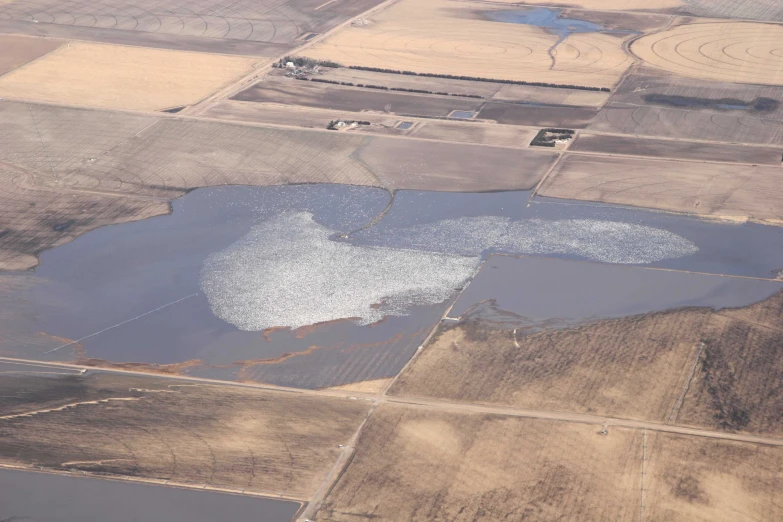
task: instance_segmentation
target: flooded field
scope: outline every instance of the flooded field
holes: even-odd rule
[[[217,520],[237,522],[286,522],[292,519],[300,507],[300,503],[206,491],[200,491],[153,485],[33,472],[0,469],[0,489],[3,493],[0,499],[0,520],[18,522],[79,522],[90,521],[117,522],[133,522],[141,520],[165,520],[169,522],[211,522]]]
[[[490,322],[494,321],[539,329],[545,327],[572,325],[591,320],[607,319],[687,307],[710,307],[714,309],[743,307],[763,300],[783,289],[783,282],[647,269],[643,268],[527,257],[491,256],[451,309],[449,317],[477,317]]]
[[[380,189],[322,185],[265,188],[227,187],[198,190],[174,202],[172,215],[100,229],[43,254],[36,272],[1,274],[0,354],[44,361],[75,361],[82,365],[114,367],[308,388],[321,388],[394,376],[432,330],[489,253],[507,253],[765,278],[777,277],[783,250],[780,228],[755,225],[730,225],[660,213],[539,198],[530,203],[529,191],[474,194],[398,191],[393,196]],[[572,320],[588,313],[608,315],[633,313],[638,302],[653,300],[652,309],[711,304],[715,296],[722,307],[768,296],[763,282],[752,282],[737,294],[731,281],[703,276],[691,278],[669,295],[656,300],[657,276],[679,281],[680,275],[651,272],[640,280],[619,269],[589,265],[586,289],[605,279],[609,287],[627,287],[625,298],[606,292],[606,307],[573,308]],[[491,282],[472,284],[451,315],[459,315],[481,300],[503,298],[504,287]],[[537,288],[558,274],[557,264],[527,260],[522,287]],[[523,316],[548,315],[545,301],[537,309],[509,307]]]

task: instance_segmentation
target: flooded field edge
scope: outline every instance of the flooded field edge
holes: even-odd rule
[[[231,520],[240,520],[268,522],[289,522],[295,520],[307,504],[307,499],[285,498],[275,494],[267,495],[195,484],[177,483],[160,480],[82,472],[76,473],[60,470],[48,469],[0,464],[0,481],[3,475],[12,475],[11,482],[15,485],[22,477],[26,480],[39,483],[36,489],[41,490],[42,482],[51,482],[57,480],[83,481],[69,484],[83,490],[93,485],[107,489],[120,489],[124,486],[132,486],[141,487],[134,496],[146,493],[163,493],[172,496],[178,496],[177,492],[200,493],[199,499],[214,502],[219,497],[223,502],[224,515],[232,516]],[[90,507],[95,502],[87,502],[87,498],[92,497],[93,493],[82,491],[81,499],[70,496],[60,499],[55,510],[58,514],[58,520],[65,522],[83,522],[81,518],[59,518],[68,515],[68,511],[77,504]],[[94,516],[101,516],[114,522],[132,522],[137,519],[132,515],[127,518],[111,516],[107,513],[92,509]],[[240,508],[232,515],[229,497],[241,498],[245,504],[244,509]],[[251,507],[246,501],[272,502],[265,508],[260,505]],[[27,520],[26,516],[11,514],[7,520]],[[7,516],[6,509],[14,509],[0,504],[0,516]],[[186,519],[195,521],[200,519],[204,522],[214,519],[198,517]],[[270,507],[275,512],[269,517],[263,516]],[[138,498],[135,506],[144,506],[145,502]],[[160,516],[160,513],[149,512],[146,516]],[[8,499],[2,504],[15,504]],[[205,499],[203,495],[219,495]],[[40,506],[40,501],[35,501],[35,507]],[[180,507],[184,505],[180,501],[175,505]],[[185,520],[178,517],[169,520]],[[242,516],[241,511],[245,511],[246,518]],[[167,516],[175,516],[172,512]],[[62,489],[62,484],[57,489]]]

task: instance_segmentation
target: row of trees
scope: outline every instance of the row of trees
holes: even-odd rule
[[[568,129],[546,128],[540,130],[531,142],[530,146],[555,147],[557,140],[571,140],[575,131]]]
[[[408,92],[424,94],[433,94],[438,95],[462,97],[483,99],[485,97],[478,95],[442,92],[438,92],[420,89],[415,89],[383,86],[368,84],[355,84],[350,82],[346,82],[317,78],[298,77],[297,79],[301,80],[346,86],[353,86],[361,88],[366,88],[393,91]]]

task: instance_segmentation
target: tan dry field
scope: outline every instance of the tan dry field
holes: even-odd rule
[[[777,85],[783,85],[783,27],[772,24],[737,22],[710,22],[681,25],[665,31],[645,36],[633,42],[630,49],[639,58],[647,64],[682,76],[729,82]]]
[[[259,63],[257,58],[240,57],[77,42],[72,42],[62,46],[57,50],[0,78],[0,97],[109,108],[144,110],[157,110],[195,103],[227,84],[250,72],[255,64]]]
[[[0,432],[3,442],[0,446],[0,463],[149,479],[306,499],[313,495],[340,453],[338,446],[347,442],[366,416],[370,406],[363,402],[248,389],[179,382],[152,377],[94,373],[83,376],[6,375],[0,382]]]
[[[363,132],[377,132],[395,135],[405,134],[395,128],[396,124],[405,119],[392,114],[381,114],[365,112],[354,112],[270,103],[248,102],[232,100],[224,100],[199,115],[201,117],[233,122],[266,124],[291,126],[314,129],[326,129],[330,121],[339,119],[368,121],[372,123],[370,127],[364,126],[359,130]]]
[[[527,190],[535,186],[557,157],[554,152],[526,149],[497,148],[473,145],[384,138],[375,138],[360,150],[359,157],[382,182],[382,186],[393,189],[432,190],[464,192],[481,192],[495,190]],[[486,175],[491,175],[491,181],[487,179]]]
[[[372,125],[345,129],[340,132],[407,136],[419,139],[460,142],[482,145],[522,148],[526,148],[538,130],[516,126],[431,120],[363,112],[347,112],[296,106],[226,100],[204,112],[202,117],[231,121],[253,123],[262,123],[318,129],[324,129],[330,121],[340,119],[344,120],[369,121]],[[404,121],[413,122],[414,126],[408,130],[398,129],[397,125]]]
[[[777,225],[783,224],[783,169],[773,167],[710,163],[687,162],[573,154],[564,158],[546,178],[539,191],[539,195],[557,198],[604,202],[696,214],[701,216],[738,221],[750,220]]]
[[[409,134],[413,137],[439,140],[443,140],[488,145],[522,148],[527,148],[530,142],[537,133],[537,129],[525,128],[512,125],[504,125],[473,123],[458,123],[435,121],[425,121],[416,125]]]
[[[601,436],[596,426],[475,414],[446,413],[417,408],[381,405],[364,428],[350,465],[330,492],[315,518],[319,521],[352,521],[364,519],[393,520],[493,521],[502,520],[629,520],[638,515],[640,499],[642,438],[639,432],[614,428],[608,436]]]
[[[674,522],[696,522],[774,521],[783,519],[783,507],[780,502],[780,493],[783,489],[783,448],[660,433],[650,433],[647,442],[647,462],[645,480],[645,499],[644,520]]]
[[[0,49],[2,49],[0,56],[0,76],[5,74],[56,49],[63,43],[62,41],[11,35],[0,35]]]
[[[441,325],[436,334],[390,389],[393,395],[498,404],[533,410],[574,412],[694,426],[711,429],[783,435],[783,423],[779,414],[783,399],[779,383],[783,376],[783,353],[778,349],[783,341],[783,293],[779,292],[769,299],[744,308],[715,311],[708,308],[688,308],[592,322],[583,325],[528,334],[477,321]]]
[[[593,134],[582,132],[568,149],[572,152],[576,151],[614,155],[644,156],[658,158],[665,158],[734,163],[743,163],[781,166],[781,150],[777,148],[709,143],[667,139],[641,138],[637,137]]]
[[[622,48],[623,39],[609,34],[593,33],[573,34],[558,45],[554,60],[549,51],[558,41],[557,36],[532,26],[483,20],[478,12],[488,9],[487,4],[438,0],[403,0],[372,16],[369,25],[352,25],[307,49],[303,54],[313,58],[334,60],[342,64],[444,74],[589,86],[611,88],[632,62]]]

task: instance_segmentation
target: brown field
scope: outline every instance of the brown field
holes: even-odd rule
[[[461,192],[478,192],[494,190],[526,190],[535,186],[557,157],[550,151],[522,150],[471,145],[384,138],[376,138],[360,150],[360,158],[383,181],[383,186],[396,189],[427,190],[437,190]],[[486,170],[490,163],[493,169]],[[491,183],[486,177],[491,174]]]
[[[628,134],[742,143],[783,144],[783,104],[779,103],[783,96],[783,87],[721,83],[673,76],[651,68],[644,68],[627,77],[612,95],[608,104],[590,126],[590,130]],[[721,103],[754,105],[756,101],[766,99],[774,101],[762,107],[743,110],[728,110],[721,107]]]
[[[415,116],[446,117],[454,110],[477,111],[481,106],[483,100],[444,96],[422,95],[407,93],[397,93],[374,89],[357,88],[272,77],[255,85],[230,98],[238,101],[272,103],[356,112],[366,111],[387,112],[398,114]]]
[[[566,128],[578,129],[585,128],[596,113],[595,109],[587,107],[562,107],[521,105],[505,103],[490,103],[484,105],[477,117],[481,119],[494,120],[501,124]]]
[[[660,422],[668,422],[724,430],[783,435],[783,425],[779,413],[783,398],[778,382],[783,378],[783,355],[777,348],[783,340],[780,317],[783,310],[783,293],[779,292],[769,299],[744,308],[732,309],[687,308],[606,320],[528,334],[497,325],[469,319],[457,324],[444,324],[407,370],[398,379],[390,392],[396,395],[509,405],[528,409],[585,413]]]
[[[458,123],[434,121],[427,121],[420,123],[413,128],[410,135],[417,138],[422,138],[462,142],[478,144],[522,148],[526,149],[538,130],[506,125],[490,125],[474,123]]]
[[[773,167],[685,162],[602,156],[569,155],[558,164],[541,186],[539,195],[557,198],[597,201],[695,214],[730,220],[751,220],[773,224],[781,224],[783,219],[783,169]]]
[[[259,59],[119,46],[72,42],[24,67],[0,77],[0,97],[28,99],[57,103],[140,110],[156,110],[195,103],[230,82],[250,72]]]
[[[372,125],[345,129],[344,132],[352,133],[359,132],[364,133],[411,137],[434,140],[460,142],[482,145],[522,148],[526,148],[537,130],[505,125],[483,124],[471,122],[445,121],[381,114],[338,111],[306,107],[226,100],[211,108],[202,114],[203,117],[231,121],[253,123],[264,123],[318,129],[324,129],[330,121],[339,119],[369,121]],[[413,122],[414,126],[407,130],[400,129],[396,126],[403,121]]]
[[[310,397],[286,393],[188,383],[175,384],[162,378],[91,373],[85,376],[46,377],[34,375],[6,375],[0,382],[0,432],[3,442],[0,446],[0,462],[4,464],[83,471],[89,473],[150,479],[307,499],[314,493],[339,454],[338,445],[346,443],[368,412],[369,405],[360,401]]]
[[[403,135],[406,131],[399,130],[394,127],[403,119],[395,115],[388,114],[362,113],[268,103],[248,102],[225,100],[212,107],[200,114],[201,117],[233,122],[255,123],[292,126],[325,130],[330,121],[339,119],[369,121],[374,125],[359,128],[362,132],[375,132],[393,135]]]
[[[343,29],[327,39],[307,49],[303,54],[313,58],[334,60],[343,64],[456,75],[475,76],[479,70],[481,77],[604,87],[611,87],[632,62],[622,48],[623,38],[603,33],[589,33],[573,34],[558,45],[554,60],[549,51],[558,41],[557,36],[532,26],[483,20],[481,11],[489,8],[487,4],[438,0],[403,0],[370,18],[370,25],[354,25]]]
[[[531,102],[543,104],[581,106],[602,106],[611,94],[606,92],[542,87],[428,77],[383,73],[345,68],[323,68],[318,77],[334,81],[385,86],[391,88],[419,89],[446,93],[476,95],[497,101],[520,102]]]
[[[215,47],[222,47],[220,40],[243,42],[266,42],[281,45],[292,46],[297,38],[309,33],[322,33],[378,4],[381,0],[352,0],[336,2],[324,5],[324,0],[290,0],[283,3],[273,0],[239,0],[228,4],[215,0],[207,0],[185,6],[178,2],[169,0],[142,4],[128,0],[106,0],[99,5],[75,0],[2,0],[0,4],[0,19],[21,23],[38,20],[41,26],[52,26],[62,29],[70,38],[100,30],[118,38],[148,41],[147,35],[171,37],[185,41],[195,39],[212,40]],[[283,49],[274,54],[283,54]]]
[[[783,519],[783,507],[780,502],[780,493],[783,488],[783,448],[659,433],[649,435],[647,443],[647,461],[645,481],[645,499],[644,520],[673,522],[700,521],[706,522],[771,521]]]
[[[682,76],[730,82],[783,85],[783,56],[778,45],[783,37],[783,28],[770,24],[738,22],[712,22],[682,25],[666,31],[646,36],[633,42],[630,50],[647,64]]]
[[[4,49],[0,57],[0,76],[5,74],[58,48],[63,42],[44,39],[7,35],[0,35],[0,48]]]
[[[474,414],[446,413],[423,409],[381,405],[364,428],[350,465],[329,494],[315,518],[319,521],[351,521],[363,519],[476,521],[519,520],[631,520],[638,514],[640,499],[642,437],[639,432],[614,428],[608,436],[600,436],[596,426]]]
[[[678,140],[642,138],[581,133],[569,148],[570,151],[590,152],[595,153],[654,157],[659,158],[671,158],[733,163],[731,162],[773,165],[780,166],[782,150],[776,148],[694,142]]]

